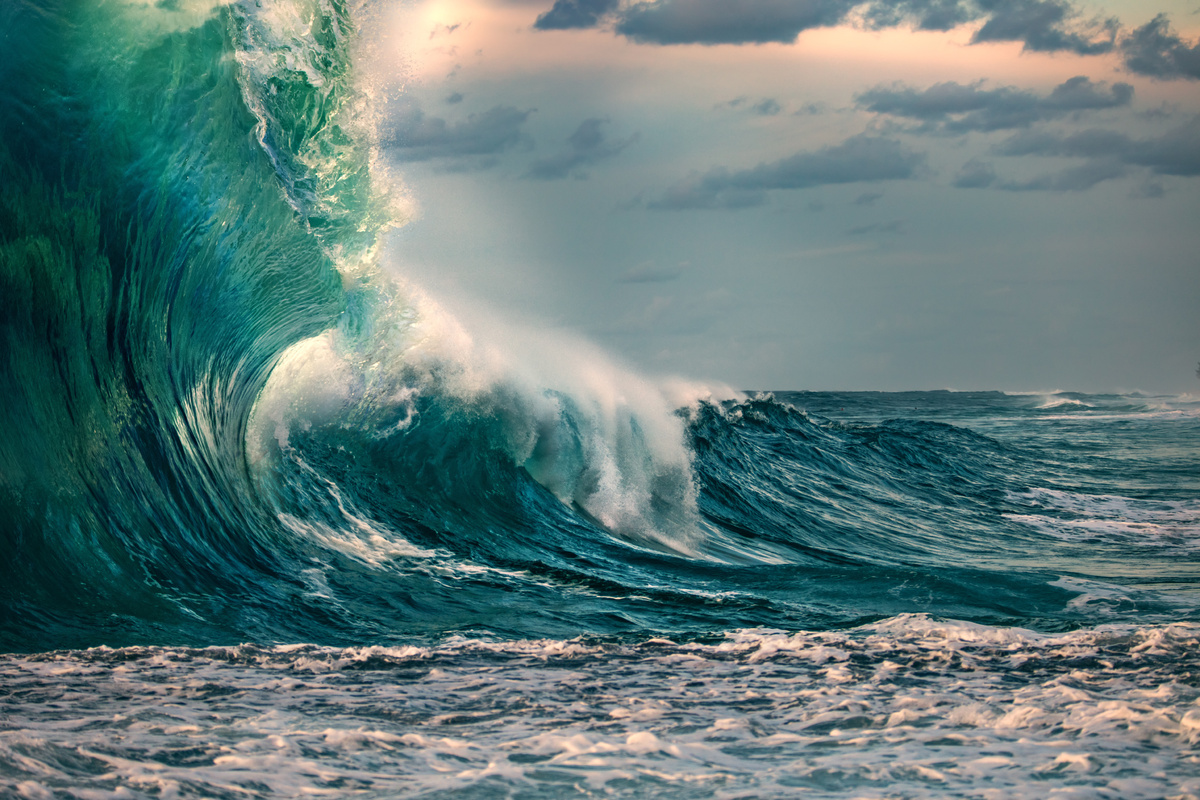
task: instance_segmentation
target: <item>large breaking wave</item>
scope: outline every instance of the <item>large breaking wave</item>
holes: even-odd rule
[[[1061,492],[1124,497],[1115,477],[1065,475],[1048,439],[1022,448],[997,421],[1091,414],[1194,417],[1193,402],[1124,397],[967,395],[871,396],[758,394],[639,377],[583,341],[545,338],[502,319],[454,319],[379,256],[387,230],[403,221],[380,149],[372,97],[356,73],[356,10],[345,2],[77,2],[40,0],[0,8],[6,50],[0,62],[0,304],[4,365],[0,375],[0,525],[7,562],[0,645],[22,650],[95,645],[315,642],[326,645],[400,642],[465,633],[503,637],[706,633],[740,627],[830,628],[916,611],[988,623],[1065,629],[1124,614],[1142,621],[1195,616],[1195,605],[1156,586],[1194,583],[1194,562],[1177,558],[1198,522],[1187,492],[1138,508],[1140,526],[1175,525],[1162,548],[1125,570],[1118,543],[1088,541]],[[859,420],[843,413],[847,403],[873,409]]]

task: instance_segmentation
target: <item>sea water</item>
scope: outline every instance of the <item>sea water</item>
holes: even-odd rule
[[[362,10],[340,2],[26,2],[0,4],[0,431],[0,651],[0,794],[21,797],[996,797],[1200,797],[1200,396],[974,392],[845,393],[744,391],[640,378],[583,342],[481,337],[475,320],[450,317],[382,255],[386,230],[402,220],[377,164],[379,132],[355,62]]]

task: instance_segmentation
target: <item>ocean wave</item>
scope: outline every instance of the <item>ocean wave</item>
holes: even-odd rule
[[[423,636],[569,637],[575,635],[688,634],[735,628],[831,629],[904,613],[933,613],[995,625],[1021,624],[1053,630],[1094,623],[1101,612],[1058,578],[1187,584],[1197,578],[1184,546],[1194,522],[1157,518],[1140,500],[1089,515],[1023,493],[1035,486],[1075,488],[1073,472],[1113,497],[1132,497],[1123,472],[1097,455],[1113,431],[1078,427],[1049,436],[1059,415],[1082,427],[1109,416],[1144,415],[1138,446],[1189,434],[1193,399],[1057,393],[1022,398],[997,392],[743,394],[723,386],[638,375],[574,335],[532,330],[500,311],[459,310],[410,283],[383,237],[404,219],[403,192],[378,159],[379,118],[355,5],[298,0],[280,3],[32,4],[5,7],[5,22],[22,32],[0,62],[6,81],[0,100],[0,303],[4,322],[1,425],[15,434],[0,438],[0,532],[11,566],[1,590],[0,647],[25,651],[106,643],[187,645],[235,641],[392,644]],[[1092,553],[1096,535],[1115,546],[1134,535],[1171,545],[1124,577]],[[1118,612],[1145,623],[1178,613],[1179,605],[1145,588]],[[1187,473],[1175,449],[1160,444],[1137,481]],[[1183,486],[1167,500],[1190,504],[1195,491]],[[1045,403],[1087,408],[1057,415]]]

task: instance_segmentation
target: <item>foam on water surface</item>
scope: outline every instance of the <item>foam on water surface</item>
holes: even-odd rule
[[[976,797],[1184,798],[1200,796],[1200,672],[1194,655],[1200,636],[1198,625],[1113,626],[1053,635],[908,615],[841,632],[736,631],[710,643],[653,639],[630,643],[594,640],[450,641],[441,645],[334,649],[314,646],[102,649],[3,657],[0,674],[6,687],[0,743],[0,786],[19,797],[295,797],[300,795],[382,797]]]
[[[1067,541],[1092,541],[1136,547],[1163,548],[1182,553],[1193,552],[1200,548],[1200,500],[1148,500],[1109,495],[1094,495],[1036,487],[1025,492],[1009,494],[1009,501],[1034,513],[1007,513],[1006,517]]]

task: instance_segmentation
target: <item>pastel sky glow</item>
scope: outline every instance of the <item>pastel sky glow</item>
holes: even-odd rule
[[[481,303],[532,325],[580,333],[644,372],[720,380],[739,387],[771,389],[907,389],[911,388],[1195,391],[1200,325],[1200,0],[1074,2],[1060,0],[529,0],[415,0],[378,18],[364,44],[377,92],[382,157],[400,174],[413,203],[413,219],[392,238],[389,263],[466,318]]]

